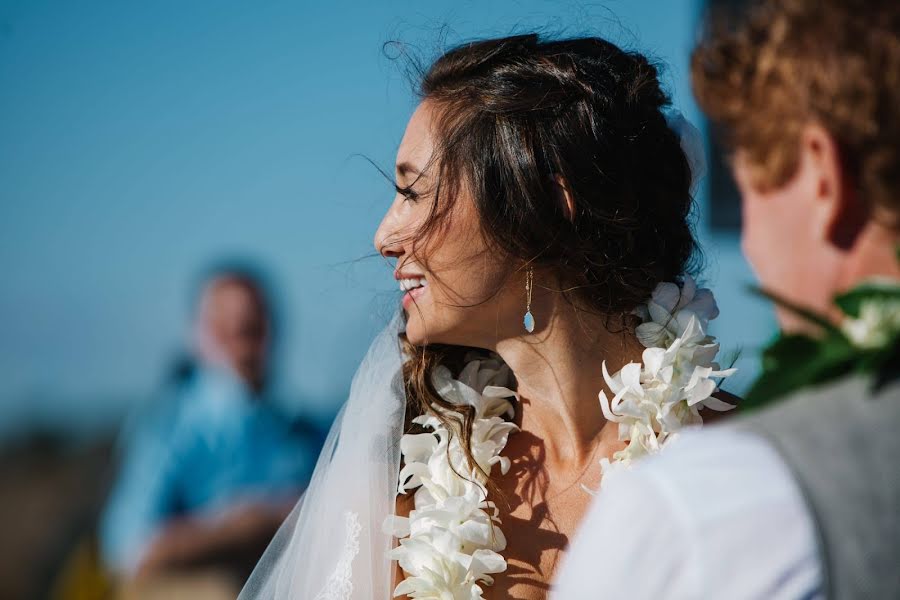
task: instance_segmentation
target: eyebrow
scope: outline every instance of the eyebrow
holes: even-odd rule
[[[396,171],[399,176],[412,175],[416,176],[417,180],[418,178],[426,177],[422,172],[409,162],[401,162],[396,165]]]

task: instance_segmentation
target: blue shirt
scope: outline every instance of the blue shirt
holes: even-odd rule
[[[226,371],[201,370],[151,413],[136,421],[125,442],[122,467],[102,518],[100,536],[104,560],[113,569],[129,572],[136,567],[148,543],[169,518],[185,515],[211,517],[241,502],[281,502],[299,496],[311,477],[321,442],[310,430],[298,430],[269,404],[253,394],[241,380]]]

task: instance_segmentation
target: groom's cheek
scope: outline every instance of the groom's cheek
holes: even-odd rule
[[[765,285],[766,273],[766,254],[769,241],[765,239],[767,231],[771,231],[767,227],[766,203],[760,194],[749,181],[746,167],[736,162],[733,172],[741,198],[742,219],[741,240],[742,252],[752,267],[758,279]],[[773,251],[770,246],[767,251]]]
[[[795,266],[793,262],[795,250],[805,246],[803,225],[796,221],[803,216],[803,207],[798,203],[792,186],[788,185],[775,189],[761,189],[754,177],[754,170],[742,153],[738,151],[732,165],[732,171],[741,197],[742,215],[741,248],[762,285],[774,291],[787,292],[794,286]]]

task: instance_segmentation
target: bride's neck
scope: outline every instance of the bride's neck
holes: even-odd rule
[[[580,311],[562,297],[541,310],[541,319],[534,333],[508,338],[498,342],[496,350],[516,376],[521,403],[521,428],[543,440],[549,457],[578,466],[590,459],[606,423],[599,405],[598,394],[605,386],[602,374],[602,364],[605,360],[611,374],[630,361],[639,361],[642,348],[634,336],[626,332],[610,333],[605,317]]]

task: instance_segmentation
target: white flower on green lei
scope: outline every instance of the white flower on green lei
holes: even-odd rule
[[[865,349],[881,348],[889,344],[900,329],[900,301],[895,297],[876,297],[861,299],[858,317],[846,316],[841,325],[841,330],[855,346]],[[891,281],[881,282],[875,280],[868,283],[876,289],[880,286],[889,288],[896,287],[896,283]]]

